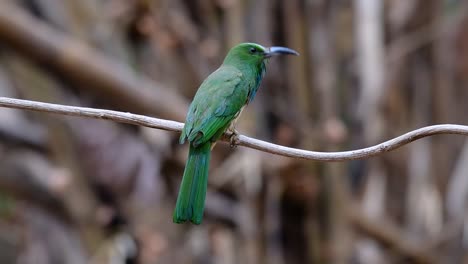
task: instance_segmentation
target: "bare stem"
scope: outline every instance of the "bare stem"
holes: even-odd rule
[[[239,135],[235,143],[240,146],[248,147],[273,154],[296,158],[319,161],[343,161],[361,159],[375,156],[382,153],[391,151],[421,138],[439,134],[455,134],[468,136],[468,126],[449,124],[441,124],[420,128],[384,142],[370,147],[354,150],[339,152],[323,152],[311,151],[287,147],[248,137],[243,135]],[[178,132],[182,131],[183,123],[140,115],[110,110],[98,109],[82,107],[69,106],[3,97],[0,97],[0,107],[12,108],[65,115],[110,120],[118,122]],[[227,134],[222,140],[228,142],[230,134]]]

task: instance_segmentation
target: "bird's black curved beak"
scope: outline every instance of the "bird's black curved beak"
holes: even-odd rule
[[[279,55],[283,54],[288,55],[294,55],[298,56],[299,54],[298,52],[292,49],[284,47],[277,46],[274,46],[267,48],[265,52],[265,57],[269,58],[275,55]]]

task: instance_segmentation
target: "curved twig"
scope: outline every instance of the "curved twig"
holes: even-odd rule
[[[442,124],[423,127],[409,132],[402,135],[379,144],[370,147],[354,150],[338,152],[321,152],[298,149],[278,145],[248,137],[241,135],[239,137],[239,145],[248,147],[270,153],[290,157],[297,158],[320,161],[341,161],[361,159],[375,156],[382,153],[391,151],[424,137],[440,134],[455,134],[468,136],[468,126],[449,124]]]
[[[243,135],[239,135],[236,141],[237,145],[251,148],[270,153],[295,158],[319,161],[343,161],[361,159],[370,157],[393,150],[421,138],[439,134],[455,134],[468,136],[468,126],[449,124],[440,124],[421,128],[407,133],[374,146],[361,149],[339,152],[323,152],[311,151],[287,147],[248,137]],[[182,131],[183,123],[140,115],[110,110],[98,109],[82,107],[69,106],[3,97],[0,97],[0,107],[4,107],[35,111],[90,118],[110,120],[118,122],[178,132]],[[228,141],[229,134],[222,141]]]

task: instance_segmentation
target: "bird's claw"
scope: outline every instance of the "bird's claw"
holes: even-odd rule
[[[229,135],[230,146],[231,148],[235,148],[239,143],[239,133],[236,129],[232,128],[230,130],[229,128],[230,136]]]

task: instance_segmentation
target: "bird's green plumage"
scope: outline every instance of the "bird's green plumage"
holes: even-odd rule
[[[186,164],[173,218],[174,222],[179,223],[190,221],[196,224],[201,223],[207,186],[207,181],[211,147],[212,143],[219,139],[232,122],[240,113],[241,109],[253,99],[265,72],[265,63],[267,58],[271,56],[267,49],[257,44],[251,43],[241,43],[230,50],[221,66],[209,76],[205,80],[200,86],[189,108],[180,139],[181,144],[188,140],[190,144],[189,156]],[[284,53],[294,54],[292,50],[280,47]]]
[[[211,142],[207,142],[198,147],[190,146],[189,154],[179,192],[176,208],[174,212],[173,219],[174,223],[181,223],[189,220],[196,224],[200,224],[202,219],[207,186],[208,172],[211,148]]]

